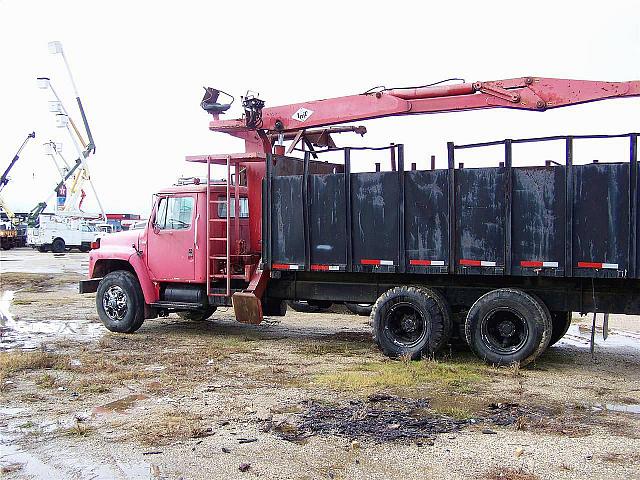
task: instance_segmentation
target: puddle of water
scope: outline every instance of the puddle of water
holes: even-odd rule
[[[610,330],[607,340],[602,339],[602,331],[596,331],[595,346],[602,348],[619,348],[636,352],[640,352],[640,334],[636,332],[632,332],[623,330]],[[565,345],[569,345],[588,349],[590,345],[590,338],[591,332],[590,327],[585,329],[583,325],[576,324],[572,324],[567,333],[558,343],[559,346]]]
[[[131,408],[132,408],[137,401],[144,400],[149,398],[149,396],[144,394],[132,394],[112,402],[106,404],[101,406],[95,407],[92,411],[93,415],[96,415],[112,413],[124,413]]]
[[[76,340],[86,341],[100,337],[104,332],[103,325],[85,320],[39,320],[41,321],[23,319],[19,320],[14,320],[10,310],[12,301],[16,292],[11,290],[0,293],[0,351],[14,349],[28,350],[38,348],[43,342],[53,340],[62,337],[71,337]]]
[[[0,467],[16,466],[14,472],[22,477],[31,478],[89,478],[99,480],[111,480],[115,478],[133,479],[150,478],[151,464],[144,462],[114,462],[110,464],[104,459],[90,457],[80,451],[76,452],[67,451],[63,456],[49,448],[45,455],[40,455],[34,452],[27,451],[15,444],[15,437],[6,437],[0,436],[0,445],[2,452],[0,459]]]
[[[0,409],[0,418],[7,416],[8,417],[13,417],[21,413],[27,412],[29,410],[28,408],[16,407],[3,407],[1,408]]]
[[[593,405],[593,410],[598,411],[606,411],[623,413],[636,414],[640,415],[640,404],[625,404],[607,403],[605,404],[601,404]]]

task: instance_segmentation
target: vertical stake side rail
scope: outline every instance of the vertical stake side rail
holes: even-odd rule
[[[399,245],[398,254],[399,273],[406,273],[406,256],[405,233],[405,188],[404,155],[404,144],[400,144],[395,147],[397,150],[397,170],[399,189],[398,220],[398,229],[399,227],[398,240]]]
[[[456,222],[455,199],[455,147],[453,142],[447,142],[448,162],[448,193],[449,199],[448,203],[449,223],[449,241],[448,270],[450,274],[455,274],[455,248]]]
[[[566,220],[565,227],[565,277],[573,277],[573,205],[574,201],[573,186],[573,137],[567,136],[565,142],[565,195],[565,216]]]
[[[344,184],[345,208],[346,250],[346,272],[353,272],[353,261],[352,224],[351,186],[351,169],[350,148],[344,148]]]
[[[630,202],[630,233],[629,256],[629,277],[636,278],[637,272],[637,212],[638,190],[637,141],[637,134],[630,134],[630,190],[629,194]]]
[[[303,167],[302,186],[303,216],[303,226],[304,248],[304,267],[306,271],[310,271],[311,259],[310,235],[309,220],[310,216],[309,207],[309,168],[310,152],[306,151],[304,155]]]
[[[230,285],[231,275],[230,270],[231,266],[230,257],[230,198],[231,191],[230,189],[231,173],[231,157],[227,156],[226,161],[227,172],[226,191],[226,263],[225,267],[226,279],[226,296],[230,296]]]
[[[236,161],[234,164],[234,172],[235,176],[234,183],[234,202],[235,206],[234,211],[234,255],[241,255],[240,246],[240,193],[239,189],[240,175],[240,164]],[[233,274],[230,270],[229,275]]]
[[[207,155],[207,179],[206,202],[206,245],[205,249],[206,261],[206,289],[207,301],[211,292],[211,261],[212,263],[211,254],[211,236],[210,232],[211,216],[210,188],[211,174],[210,170],[211,166],[211,158]]]
[[[512,193],[513,189],[512,180],[512,140],[507,138],[504,142],[505,152],[505,167],[506,171],[505,186],[505,226],[504,249],[504,268],[505,275],[511,275],[512,271]]]
[[[263,233],[263,254],[264,258],[263,261],[267,269],[271,270],[272,258],[272,219],[272,180],[273,158],[271,153],[268,153],[266,160],[265,199],[263,209],[263,214],[266,218],[265,230]]]

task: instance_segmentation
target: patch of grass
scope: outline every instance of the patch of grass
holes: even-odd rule
[[[330,355],[351,356],[360,355],[364,352],[373,350],[371,343],[367,344],[343,341],[316,341],[307,343],[301,345],[295,349],[295,353],[312,357],[324,355]]]
[[[140,441],[145,444],[151,446],[159,446],[190,438],[202,438],[213,434],[212,428],[205,427],[202,416],[182,411],[175,411],[173,412],[167,412],[155,419],[149,420],[148,419],[134,427]]]
[[[104,376],[100,376],[96,377],[85,378],[79,381],[77,385],[78,390],[84,393],[93,393],[98,394],[111,392],[110,382]]]
[[[66,436],[81,437],[85,437],[92,433],[93,428],[86,424],[76,421],[73,427],[71,427],[65,431]]]
[[[65,365],[65,357],[61,355],[43,351],[25,352],[18,351],[16,352],[0,352],[0,382],[4,383],[5,379],[19,372],[29,370],[37,370],[55,368],[59,368]]]
[[[319,384],[337,389],[357,391],[398,387],[417,387],[425,385],[437,385],[462,391],[470,389],[472,385],[479,382],[489,374],[486,367],[477,363],[467,363],[432,360],[425,360],[412,362],[385,360],[377,362],[366,362],[343,371],[322,373],[316,376],[315,381]]]
[[[622,453],[612,452],[608,452],[600,456],[604,461],[617,464],[630,465],[640,463],[640,452]]]
[[[484,475],[483,479],[488,480],[539,480],[538,476],[528,472],[521,468],[501,467],[495,467]]]
[[[434,407],[433,410],[437,413],[459,420],[466,420],[473,417],[473,413],[470,409],[463,406],[446,406],[442,407]]]
[[[44,373],[38,377],[35,382],[37,385],[43,388],[53,388],[57,386],[57,378],[53,375],[49,373]]]
[[[83,278],[80,274],[67,273],[61,274],[44,274],[34,273],[12,272],[7,272],[2,274],[2,285],[3,289],[23,289],[27,292],[41,292],[48,289],[61,286],[67,284],[73,283]]]
[[[30,305],[36,302],[35,300],[25,299],[13,299],[11,303],[14,305]]]

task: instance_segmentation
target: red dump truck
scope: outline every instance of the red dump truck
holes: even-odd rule
[[[289,300],[319,304],[346,302],[374,304],[371,319],[374,339],[386,355],[416,358],[435,353],[454,336],[463,337],[477,355],[491,364],[528,363],[566,334],[572,311],[640,314],[640,259],[638,255],[638,197],[637,132],[617,136],[629,142],[629,157],[618,162],[573,164],[573,145],[582,139],[606,136],[565,136],[505,140],[469,145],[448,144],[448,168],[421,170],[405,156],[402,144],[378,148],[337,148],[331,134],[348,131],[364,134],[364,128],[340,124],[379,117],[490,108],[512,108],[536,111],[608,98],[640,96],[640,82],[600,82],[527,77],[502,81],[432,85],[407,89],[375,89],[362,94],[268,108],[260,98],[244,97],[242,119],[220,120],[234,100],[221,101],[225,93],[208,87],[201,106],[214,117],[208,128],[244,139],[245,152],[187,157],[206,166],[206,180],[194,180],[159,191],[146,228],[103,237],[90,253],[89,279],[80,282],[80,293],[96,292],[97,312],[109,331],[133,333],[148,319],[176,312],[184,318],[199,320],[210,317],[218,306],[233,306],[237,321],[258,324],[265,316],[284,315]],[[565,154],[559,163],[542,162],[537,166],[513,166],[512,145],[531,142],[562,142]],[[479,148],[501,144],[505,152],[492,168],[456,167],[455,154],[460,149]],[[351,154],[356,150],[368,150],[376,161],[383,154],[391,169],[352,173]],[[212,164],[226,167],[226,181],[211,181]],[[340,152],[340,161],[322,162],[324,152]]]

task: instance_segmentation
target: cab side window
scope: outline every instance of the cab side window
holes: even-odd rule
[[[248,218],[249,216],[248,197],[239,197],[239,218]],[[218,203],[218,214],[219,218],[226,218],[227,212],[226,203]],[[231,197],[230,201],[231,205],[230,213],[230,217],[233,218],[235,217],[235,198]],[[218,200],[222,201],[226,200],[226,196],[219,196]]]
[[[155,225],[161,230],[178,230],[189,229],[191,225],[193,213],[194,201],[193,197],[164,197],[159,200],[156,216]]]

